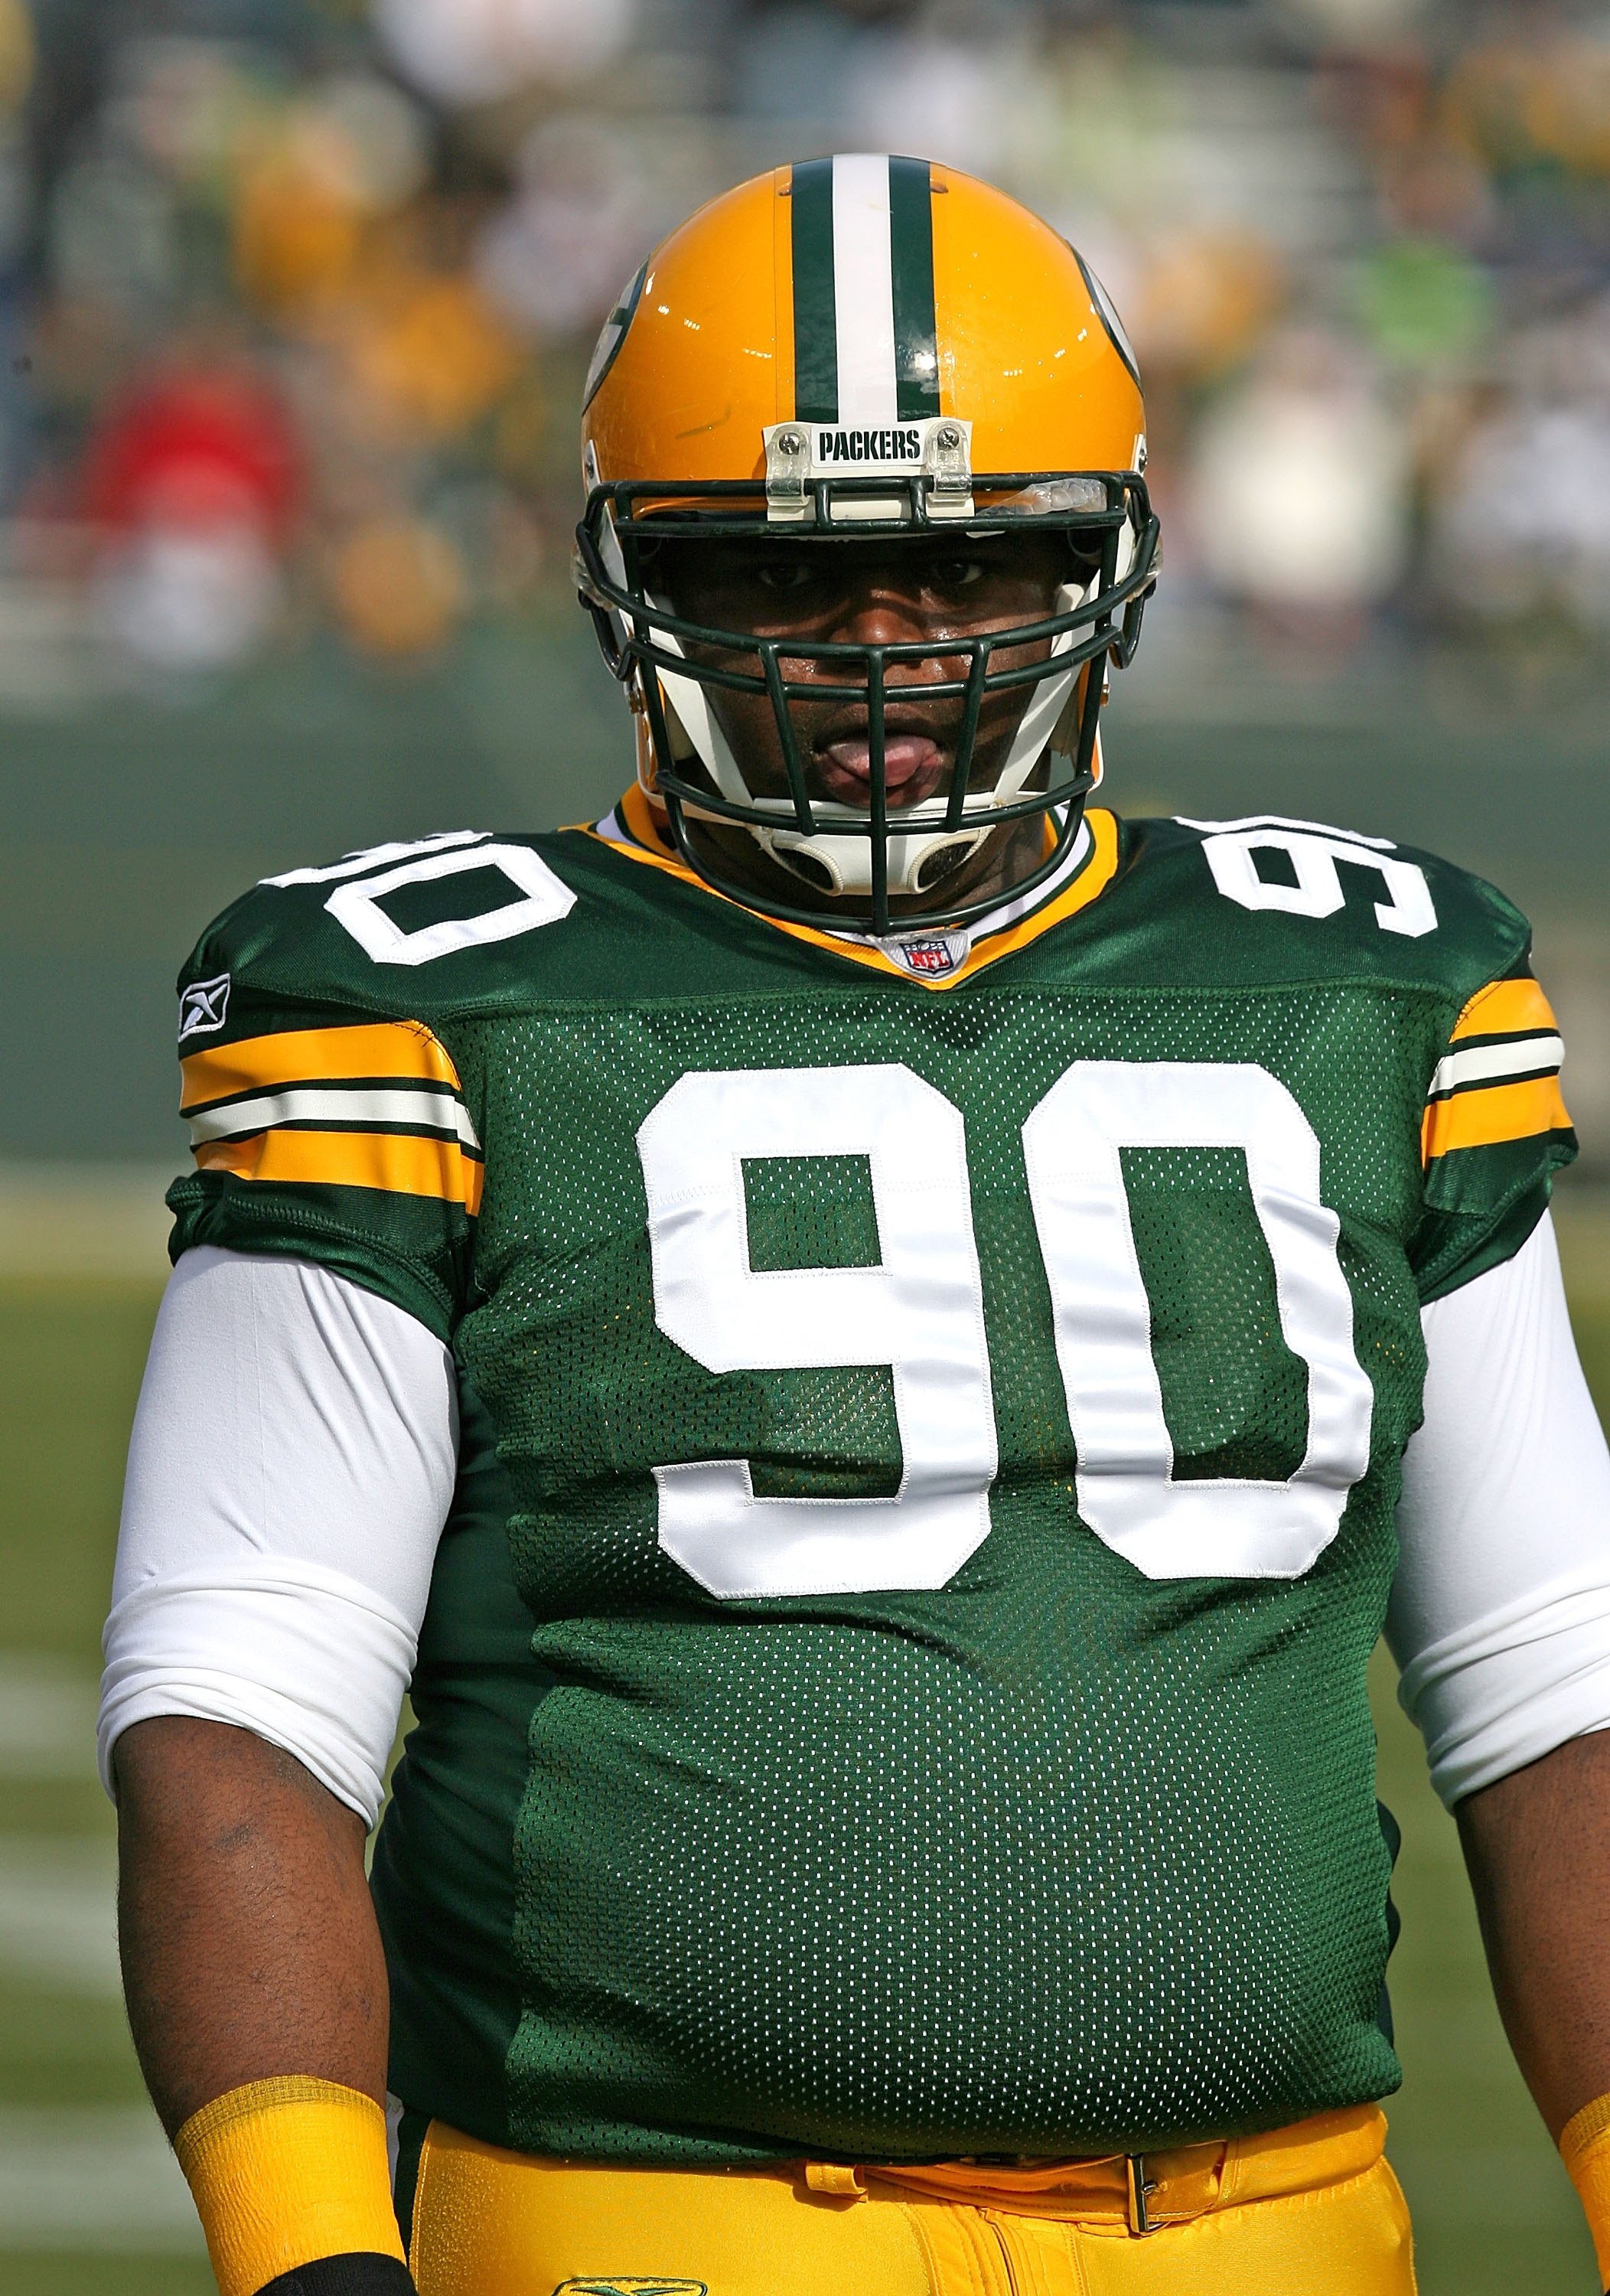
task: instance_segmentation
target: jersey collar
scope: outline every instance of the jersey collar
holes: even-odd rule
[[[889,936],[879,941],[861,933],[830,931],[771,917],[757,909],[745,912],[778,932],[877,972],[939,991],[976,977],[987,965],[1022,948],[1096,899],[1110,882],[1118,865],[1116,817],[1104,808],[1087,809],[1081,831],[1067,860],[1045,884],[1014,900],[1009,900],[956,932]],[[590,835],[625,857],[663,871],[710,898],[742,906],[705,882],[669,846],[646,793],[634,783],[609,816],[595,824],[579,824],[579,833]]]

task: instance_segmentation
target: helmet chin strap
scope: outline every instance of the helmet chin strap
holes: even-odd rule
[[[1015,802],[1051,739],[1075,687],[1076,672],[1071,668],[1037,683],[993,788],[968,797],[975,819],[965,830],[905,829],[887,838],[888,893],[919,894],[972,856],[994,832],[997,824],[975,818],[977,808],[995,809]],[[865,834],[834,834],[830,829],[808,835],[780,824],[776,829],[745,823],[744,828],[772,859],[816,890],[839,896],[865,896],[872,892],[872,840]],[[707,693],[699,680],[661,668],[659,676],[669,732],[701,759],[723,797],[792,819],[791,800],[752,793],[710,707]],[[901,822],[944,824],[948,800],[937,795],[900,812]],[[1080,585],[1061,585],[1050,612],[1059,615],[1073,611],[1091,594]],[[865,822],[864,813],[836,800],[813,800],[817,817]],[[1052,640],[1052,656],[1073,648],[1071,630]],[[682,651],[674,636],[664,633],[658,641],[666,651]],[[940,856],[951,857],[944,870],[932,865]]]

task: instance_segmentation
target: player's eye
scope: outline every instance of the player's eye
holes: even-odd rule
[[[774,592],[797,591],[810,586],[813,578],[812,568],[799,560],[764,562],[756,570],[756,579],[763,588]]]
[[[968,587],[982,578],[985,570],[982,562],[960,559],[936,561],[930,569],[930,581],[933,586],[948,591]]]

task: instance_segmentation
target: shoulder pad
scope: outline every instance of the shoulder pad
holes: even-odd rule
[[[1508,972],[1530,945],[1527,921],[1500,891],[1473,873],[1424,850],[1332,824],[1266,814],[1224,820],[1179,818],[1145,824],[1147,848],[1158,863],[1189,869],[1180,895],[1217,899],[1260,922],[1258,935],[1272,962],[1321,972],[1339,964],[1401,978],[1406,973],[1464,998],[1484,982]]]
[[[228,1002],[247,993],[258,1006],[336,1007],[362,1015],[434,1014],[495,1005],[515,975],[524,977],[527,937],[565,920],[576,903],[576,890],[551,865],[552,839],[458,830],[413,841],[384,843],[320,866],[296,868],[260,882],[209,926],[181,977],[181,1036],[233,1030]]]

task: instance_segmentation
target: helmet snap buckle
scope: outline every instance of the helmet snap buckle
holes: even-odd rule
[[[780,424],[764,430],[767,522],[803,523],[814,520],[814,504],[810,488],[812,468],[810,432],[799,424]]]
[[[931,520],[968,519],[975,515],[970,461],[970,423],[953,418],[943,418],[928,424],[924,459],[928,517]]]

